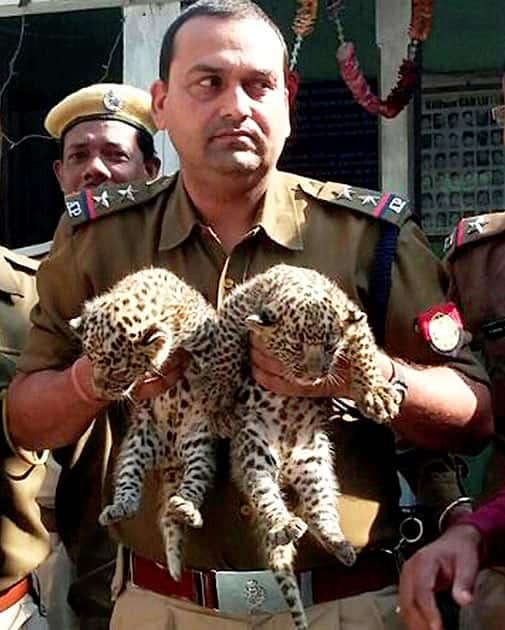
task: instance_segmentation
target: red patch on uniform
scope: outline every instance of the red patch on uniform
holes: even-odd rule
[[[421,313],[416,319],[416,329],[437,353],[444,354],[453,355],[458,352],[463,343],[464,337],[464,327],[462,318],[457,307],[454,303],[450,302],[444,304],[436,305]]]

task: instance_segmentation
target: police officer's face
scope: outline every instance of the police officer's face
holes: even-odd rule
[[[210,17],[195,17],[182,26],[175,39],[175,48],[167,85],[159,80],[152,87],[154,116],[160,129],[167,129],[180,158],[182,173],[248,174],[265,172],[275,165],[289,133],[288,94],[284,78],[284,60],[282,46],[277,36],[267,24],[255,19],[239,20]]]
[[[135,127],[116,120],[90,120],[79,123],[65,134],[63,148],[63,159],[55,162],[54,169],[62,190],[66,194],[79,191],[86,187],[96,186],[107,181],[119,183],[156,176],[152,164],[145,161],[137,142]]]

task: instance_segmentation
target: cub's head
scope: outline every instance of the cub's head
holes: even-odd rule
[[[124,308],[115,304],[105,305],[98,300],[86,303],[82,315],[69,321],[69,323],[81,340],[83,352],[93,363],[93,376],[95,393],[99,397],[116,399],[127,398],[138,381],[145,377],[146,373],[159,374],[165,360],[169,357],[172,347],[172,334],[167,322],[151,322],[143,320],[137,321]]]
[[[255,311],[247,316],[246,323],[248,329],[260,335],[268,352],[280,360],[287,368],[289,374],[300,380],[312,383],[337,376],[336,369],[339,359],[345,352],[345,331],[352,322],[365,316],[337,285],[314,270],[283,265],[278,265],[251,280],[251,288],[257,295]]]
[[[181,309],[187,304],[183,290],[186,285],[167,270],[147,269],[128,275],[107,292],[90,300],[85,303],[80,317],[73,318],[69,323],[81,341],[83,353],[88,356],[93,365],[94,386],[97,396],[115,399],[127,398],[136,384],[148,374],[159,374],[164,363],[180,343],[179,329]]]

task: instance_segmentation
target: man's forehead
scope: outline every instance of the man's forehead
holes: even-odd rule
[[[63,138],[65,145],[74,144],[85,144],[97,138],[104,139],[110,142],[121,143],[126,143],[135,138],[137,131],[134,127],[124,122],[116,120],[105,120],[94,119],[82,121],[76,124],[65,133]]]
[[[277,60],[282,63],[284,56],[283,46],[277,34],[268,23],[253,17],[244,18],[213,16],[197,16],[189,20],[183,25],[175,36],[173,62],[182,61],[191,64],[192,59],[197,65],[202,58],[211,66],[217,63],[226,63],[227,54],[239,51],[250,57],[258,60],[263,70],[270,69],[276,65]],[[261,59],[266,60],[261,65]],[[276,49],[279,56],[275,56]]]

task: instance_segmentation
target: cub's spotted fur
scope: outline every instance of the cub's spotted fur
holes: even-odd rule
[[[128,429],[117,460],[113,503],[105,508],[98,520],[104,525],[132,516],[138,511],[145,473],[148,469],[159,468],[162,477],[160,515],[160,525],[164,540],[167,563],[171,575],[176,579],[180,577],[182,566],[183,531],[185,526],[201,527],[202,519],[199,509],[214,476],[215,468],[214,439],[209,430],[203,392],[199,390],[199,382],[203,377],[203,356],[212,349],[215,321],[215,311],[198,292],[165,269],[148,268],[126,276],[109,291],[85,303],[81,317],[70,322],[81,338],[83,350],[93,364],[94,386],[98,397],[129,401],[131,410]],[[181,347],[191,353],[190,364],[183,379],[172,389],[153,399],[136,402],[131,396],[134,386],[148,373],[159,374],[164,363]],[[193,397],[198,392],[199,403]]]
[[[261,335],[268,351],[286,365],[291,375],[312,382],[327,380],[336,383],[339,379],[337,367],[342,358],[346,358],[352,381],[352,392],[358,408],[364,415],[379,422],[388,422],[399,412],[399,396],[382,375],[376,363],[376,345],[363,311],[336,285],[315,271],[283,265],[278,265],[246,282],[230,293],[218,314],[218,341],[213,374],[217,377],[216,391],[220,384],[223,403],[232,391],[238,391],[238,401],[228,427],[221,427],[231,438],[231,470],[234,478],[253,506],[263,537],[267,562],[273,571],[290,609],[297,629],[307,628],[307,623],[294,573],[295,543],[308,528],[324,547],[346,565],[352,565],[356,558],[352,545],[346,541],[340,525],[337,504],[339,493],[333,462],[332,448],[325,429],[332,413],[330,399],[285,397],[267,391],[250,379],[241,382],[240,372],[246,360],[248,331],[253,330]],[[287,487],[295,491],[296,499],[295,515],[290,511],[282,498]]]

